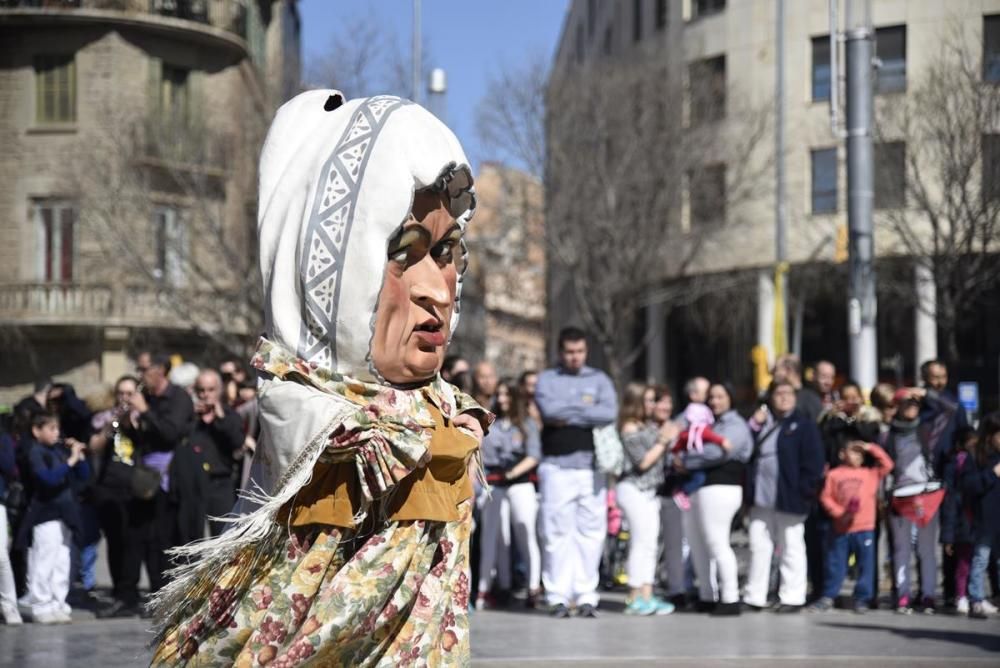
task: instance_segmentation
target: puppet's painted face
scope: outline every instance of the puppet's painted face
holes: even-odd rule
[[[372,360],[376,369],[385,380],[395,384],[408,384],[432,378],[440,368],[446,353],[455,301],[457,280],[459,273],[461,229],[447,209],[447,198],[439,194],[419,191],[414,198],[412,217],[390,242],[383,284],[379,298],[371,347]]]

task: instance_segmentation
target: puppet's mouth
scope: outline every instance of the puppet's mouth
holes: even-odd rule
[[[445,341],[442,322],[436,318],[431,318],[417,325],[413,331],[418,340],[418,345],[422,344],[429,347],[436,347],[444,345]]]
[[[441,321],[436,318],[432,318],[417,325],[414,329],[415,332],[440,332],[442,325]]]

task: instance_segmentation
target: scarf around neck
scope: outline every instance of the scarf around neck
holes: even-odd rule
[[[222,568],[240,559],[242,578],[251,577],[285,542],[289,528],[276,520],[279,510],[310,482],[314,467],[320,460],[355,466],[362,494],[354,520],[359,526],[377,500],[388,493],[397,483],[431,460],[430,444],[434,425],[431,405],[449,420],[466,413],[474,416],[486,432],[495,418],[471,398],[436,376],[421,386],[406,390],[354,379],[301,359],[282,345],[262,338],[251,361],[265,384],[273,384],[259,396],[262,414],[275,410],[294,417],[287,428],[294,429],[299,413],[308,423],[310,407],[304,403],[318,400],[326,407],[318,427],[304,440],[277,437],[260,439],[253,466],[261,469],[263,485],[259,484],[251,468],[251,489],[242,492],[242,499],[255,508],[237,516],[223,518],[232,526],[219,536],[174,548],[171,553],[180,565],[171,571],[171,581],[152,598],[151,605],[157,620],[156,629],[159,635],[192,605],[191,591],[201,591]],[[479,450],[474,455],[479,481],[486,485]]]
[[[905,420],[901,418],[895,418],[892,420],[891,427],[895,430],[902,433],[909,433],[917,430],[920,425],[920,419],[919,417],[912,420]]]
[[[428,463],[431,457],[430,442],[435,422],[429,407],[434,406],[447,421],[461,414],[470,414],[479,421],[485,433],[496,418],[471,398],[436,376],[424,384],[408,390],[350,378],[313,363],[308,363],[277,343],[261,338],[250,364],[258,371],[288,381],[297,382],[324,393],[339,397],[355,407],[347,412],[330,436],[329,443],[318,455],[318,461],[348,463],[355,462],[364,499],[355,521],[359,523],[365,518],[372,503],[415,469]],[[480,482],[485,483],[479,451],[475,454]]]

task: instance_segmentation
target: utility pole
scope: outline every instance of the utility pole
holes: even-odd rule
[[[873,98],[874,38],[869,0],[847,0],[845,43],[846,59],[846,107],[849,257],[850,288],[848,306],[848,325],[850,340],[850,362],[851,374],[865,392],[870,391],[878,381],[876,322],[877,308],[875,284],[873,230],[874,178],[873,147]],[[831,52],[831,64],[836,56]]]
[[[776,0],[776,44],[775,97],[775,216],[775,259],[774,332],[773,350],[775,357],[788,352],[788,330],[787,247],[786,203],[785,186],[785,106],[784,57],[785,7],[784,0]]]
[[[421,43],[422,39],[421,30],[421,0],[413,0],[412,46],[411,63],[412,70],[411,91],[411,95],[412,101],[419,104],[420,98],[422,77],[421,68]]]

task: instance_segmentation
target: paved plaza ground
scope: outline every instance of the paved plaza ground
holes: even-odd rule
[[[803,666],[898,667],[1000,666],[1000,617],[981,622],[948,615],[898,615],[886,610],[861,616],[841,610],[823,614],[778,615],[766,612],[731,618],[715,618],[686,612],[658,618],[624,617],[620,597],[614,596],[601,605],[605,610],[600,619],[553,620],[540,613],[489,611],[475,613],[472,618],[473,665],[494,668],[520,666],[678,666],[760,668]],[[149,637],[141,620],[98,621],[88,612],[77,610],[73,625],[0,627],[0,667],[36,668],[146,666],[150,656],[144,645]]]
[[[540,667],[612,667],[645,668],[665,665],[698,668],[834,668],[908,668],[974,666],[1000,668],[1000,616],[981,621],[946,614],[901,616],[885,609],[863,615],[837,610],[822,614],[778,615],[767,611],[733,618],[717,618],[685,611],[654,619],[623,616],[624,592],[620,589],[602,594],[601,618],[554,620],[543,613],[520,609],[475,612],[471,617],[473,665],[487,668]],[[76,608],[72,625],[7,627],[0,624],[0,668],[113,668],[149,665],[147,624],[138,619],[100,621],[87,611]],[[103,540],[98,563],[98,586],[107,595],[110,582]],[[741,564],[747,560],[745,533],[735,531],[733,541]]]

